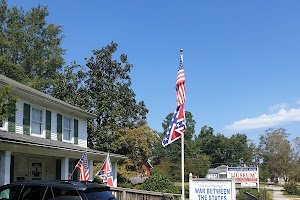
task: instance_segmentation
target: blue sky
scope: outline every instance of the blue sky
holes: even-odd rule
[[[128,59],[134,66],[131,72],[132,87],[136,94],[139,101],[144,100],[149,111],[147,117],[149,126],[153,129],[162,132],[161,124],[167,114],[174,112],[176,104],[175,84],[179,61],[180,49],[184,49],[184,67],[185,71],[187,100],[185,104],[185,109],[193,114],[193,118],[196,122],[196,135],[200,132],[201,127],[205,125],[213,127],[216,133],[221,133],[227,136],[236,133],[246,133],[249,138],[256,142],[265,129],[284,127],[291,134],[291,138],[299,136],[300,124],[300,1],[296,0],[282,1],[283,0],[245,1],[238,0],[184,1],[169,0],[163,1],[109,1],[91,0],[87,1],[35,0],[9,0],[8,5],[22,6],[25,11],[39,4],[47,5],[50,14],[47,21],[56,25],[63,25],[63,32],[65,36],[62,46],[68,51],[64,57],[67,64],[75,60],[80,64],[85,64],[84,58],[90,57],[93,49],[99,49],[113,41],[119,44],[118,55],[124,53],[128,55]]]

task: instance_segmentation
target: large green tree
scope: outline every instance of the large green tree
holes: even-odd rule
[[[148,160],[152,157],[152,151],[154,143],[156,143],[158,139],[157,136],[157,132],[153,130],[147,125],[141,125],[133,128],[123,128],[116,131],[116,134],[118,142],[118,151],[125,155],[127,158],[121,162],[121,166],[120,164],[118,172],[123,176],[121,177],[129,178],[136,175],[136,172],[142,172],[141,168],[142,164],[146,164]]]
[[[164,131],[163,133],[160,133],[160,142],[155,145],[153,151],[153,165],[165,170],[165,174],[169,174],[167,175],[174,180],[181,180],[181,139],[174,142],[165,147],[162,146],[161,142],[166,134],[173,115],[173,113],[169,113],[166,117],[162,124]],[[191,159],[194,157],[192,149],[192,140],[194,136],[195,130],[195,123],[196,123],[193,119],[191,112],[187,111],[185,112],[186,122],[186,129],[184,132],[184,141],[185,157],[185,161],[186,169],[195,170],[190,166],[194,166],[194,162]],[[192,171],[188,171],[186,174],[186,180],[188,177],[188,173]]]
[[[113,58],[114,54],[117,50],[117,43],[112,42],[112,43],[98,50],[93,50],[93,55],[87,61],[86,68],[87,66],[87,79],[85,82],[90,101],[90,105],[89,109],[94,112],[97,116],[95,123],[92,124],[91,131],[88,138],[88,145],[93,148],[101,150],[118,152],[118,143],[116,135],[116,130],[126,127],[132,128],[136,125],[144,125],[146,122],[146,115],[148,111],[143,101],[137,102],[135,98],[135,94],[131,88],[131,78],[129,74],[133,65],[128,63],[127,59],[127,55],[123,54],[120,57],[120,61]]]
[[[282,177],[286,182],[291,178],[294,169],[292,159],[292,152],[291,145],[287,138],[289,135],[283,127],[278,129],[269,129],[265,131],[265,133],[260,138],[259,148],[262,161],[261,166],[262,170],[268,172],[270,176],[269,178],[275,178]]]
[[[17,81],[42,91],[47,92],[53,83],[57,72],[62,66],[64,64],[63,55],[65,50],[61,46],[62,36],[61,26],[56,26],[50,23],[47,23],[46,18],[49,15],[47,7],[41,5],[26,12],[26,14],[22,8],[19,9],[15,6],[9,9],[6,0],[1,0],[0,3],[0,73]]]
[[[228,138],[222,134],[218,133],[219,134],[214,134],[214,130],[210,127],[205,126],[201,128],[200,134],[196,136],[195,141],[195,145],[200,149],[197,151],[201,151],[205,154],[210,157],[211,166],[215,168],[223,164],[230,166],[240,166],[247,163],[248,164],[252,163],[252,151],[248,148],[252,146],[248,142],[247,136],[244,134],[235,134]]]
[[[120,129],[125,128],[133,129],[137,126],[141,126],[146,125],[146,115],[148,111],[143,101],[139,102],[136,101],[134,92],[131,88],[130,70],[134,65],[127,63],[127,56],[122,54],[119,61],[114,58],[114,54],[117,50],[117,43],[112,43],[98,50],[94,50],[92,56],[87,61],[86,66],[82,66],[75,63],[65,67],[62,73],[59,74],[51,91],[52,95],[58,98],[88,111],[92,112],[97,116],[95,120],[88,121],[88,145],[90,148],[124,154],[126,154],[125,149],[120,149],[117,132],[120,132]]]
[[[0,124],[2,125],[4,119],[6,119],[13,116],[16,111],[16,103],[18,100],[18,98],[12,95],[11,94],[11,86],[3,86],[5,87],[0,87]]]

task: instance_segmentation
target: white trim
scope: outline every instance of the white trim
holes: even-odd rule
[[[68,115],[61,114],[62,116],[62,140],[63,142],[74,143],[74,118],[67,116]],[[71,128],[69,131],[70,131],[70,140],[65,140],[64,137],[64,121],[65,117],[66,119],[70,119],[71,125],[70,124]]]
[[[9,184],[10,182],[10,173],[11,157],[11,151],[0,151],[0,157],[1,155],[0,164],[0,186],[2,185]]]
[[[7,118],[3,118],[2,121],[2,127],[1,125],[0,130],[4,131],[8,131],[8,119]]]
[[[61,159],[61,180],[68,180],[69,170],[69,157],[65,157]]]
[[[44,139],[45,135],[45,124],[44,126],[45,122],[46,114],[45,109],[43,109],[34,105],[30,104],[29,105],[31,106],[30,113],[30,135],[39,137],[43,137]],[[32,116],[33,114],[33,109],[42,111],[42,120],[40,124],[41,133],[40,134],[32,133],[32,126],[33,128],[32,124],[34,121]]]

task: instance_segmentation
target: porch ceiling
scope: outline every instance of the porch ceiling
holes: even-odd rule
[[[20,134],[8,132],[0,131],[0,150],[6,150],[14,152],[35,154],[38,155],[52,156],[61,157],[68,157],[78,159],[80,159],[82,155],[86,150],[88,159],[96,161],[102,161],[107,157],[107,152],[100,151],[92,149],[88,149],[63,142],[42,138]],[[127,159],[124,155],[109,153],[111,161],[115,162],[120,159]]]

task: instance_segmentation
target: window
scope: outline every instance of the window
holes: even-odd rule
[[[23,190],[22,190],[23,192],[21,196],[21,200],[39,200],[43,199],[44,196],[48,196],[46,194],[47,186],[25,186]],[[44,198],[47,199],[49,198]]]
[[[80,195],[76,189],[70,188],[66,188],[52,187],[52,192],[53,190],[54,197],[69,196],[74,197],[71,199],[75,198],[73,199],[81,199],[80,196]],[[64,199],[70,199],[68,198],[61,198]],[[58,197],[57,199],[59,199]],[[77,197],[79,198],[76,198]]]
[[[19,186],[15,185],[11,185],[13,186],[5,186],[1,189],[0,190],[0,200],[3,200],[1,199],[6,200],[10,199],[14,200],[12,199],[17,199],[17,191]]]
[[[36,108],[32,108],[32,114],[31,129],[31,133],[33,134],[37,134],[41,135],[42,133],[42,112],[43,114],[42,110]]]
[[[72,126],[72,122],[71,118],[63,117],[63,140],[71,141],[69,140],[71,140]]]

